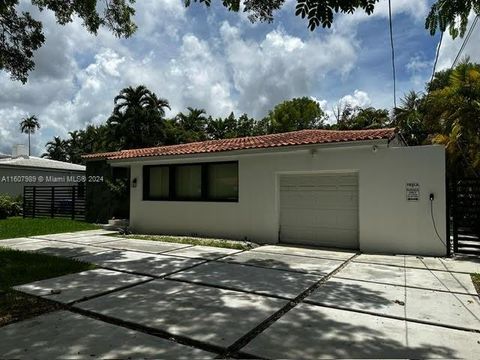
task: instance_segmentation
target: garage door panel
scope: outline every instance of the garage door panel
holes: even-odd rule
[[[281,177],[280,184],[281,187],[316,186],[320,186],[324,187],[329,186],[335,187],[341,185],[351,185],[356,187],[358,182],[358,178],[356,174],[337,174],[333,175],[317,174],[311,175],[285,175]]]
[[[327,175],[313,174],[311,175],[296,175],[282,176],[280,180],[280,240],[283,242],[332,247],[351,248],[358,248],[358,174],[331,174]]]
[[[299,244],[313,244],[318,246],[327,247],[351,248],[351,238],[356,236],[356,230],[350,230],[330,228],[311,228],[301,226],[303,227],[290,227],[282,228],[281,233],[282,238],[284,237],[288,239],[288,243]]]
[[[358,229],[358,214],[356,209],[336,209],[332,210],[328,209],[319,210],[311,209],[285,209],[281,214],[281,222],[282,226],[303,226],[314,227],[318,226],[323,227],[331,227],[353,229]]]
[[[350,208],[358,209],[358,192],[351,190],[347,190],[325,191],[321,190],[311,191],[306,191],[301,190],[297,191],[292,191],[282,192],[280,199],[282,208],[305,208],[316,209],[320,208],[327,209]]]

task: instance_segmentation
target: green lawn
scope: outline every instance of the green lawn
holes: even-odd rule
[[[41,314],[45,312],[55,310],[59,305],[30,296],[22,294],[11,289],[14,286],[45,279],[83,271],[93,269],[94,265],[68,259],[42,254],[18,251],[0,247],[0,326]]]
[[[472,280],[476,288],[478,293],[480,294],[480,274],[471,274]]]
[[[24,237],[57,233],[79,231],[97,229],[97,226],[86,222],[70,220],[71,219],[46,218],[24,219],[20,217],[12,217],[0,221],[0,240],[9,238]]]
[[[119,237],[134,239],[138,239],[156,241],[165,242],[186,244],[208,246],[223,248],[229,248],[243,250],[247,250],[252,248],[251,244],[246,242],[231,240],[220,239],[216,239],[193,237],[176,236],[158,235],[142,235],[134,234],[132,235],[124,235]]]

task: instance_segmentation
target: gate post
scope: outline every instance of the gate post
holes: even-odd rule
[[[451,252],[451,215],[452,211],[451,206],[451,191],[452,185],[449,178],[447,176],[446,181],[446,235],[447,253],[447,257],[450,257],[452,255]]]
[[[36,186],[34,186],[33,189],[33,197],[32,206],[33,204],[32,211],[32,218],[35,218],[36,212]]]
[[[54,218],[54,207],[55,197],[55,193],[54,191],[55,189],[53,185],[51,188],[51,218]]]
[[[457,208],[457,180],[454,176],[452,183],[452,207],[453,229],[453,235],[454,249],[454,253],[458,253],[458,229],[457,218],[458,216],[456,206]]]
[[[72,186],[72,212],[71,217],[73,221],[75,218],[75,186]]]
[[[23,202],[22,200],[23,204],[23,215],[22,213],[24,220],[26,216],[25,215],[26,205],[25,196],[26,192],[25,189],[25,185],[23,188]]]

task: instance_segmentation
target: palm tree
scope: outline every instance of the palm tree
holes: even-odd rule
[[[451,74],[448,85],[431,93],[427,100],[427,105],[430,110],[429,120],[438,130],[432,142],[445,145],[449,159],[451,170],[460,174],[479,176],[480,172],[480,124],[478,120],[480,116],[480,66],[464,62],[457,66]]]
[[[130,86],[121,90],[119,95],[115,97],[114,102],[115,103],[113,112],[107,122],[107,124],[117,142],[120,149],[131,148],[135,148],[156,145],[164,140],[163,122],[165,114],[165,109],[170,109],[167,99],[159,98],[152,92],[142,85],[135,88]]]
[[[34,134],[36,130],[40,128],[40,125],[38,119],[35,115],[33,115],[22,119],[20,126],[21,132],[24,133],[28,134],[28,141],[29,157],[31,154],[31,134]]]
[[[180,113],[177,115],[177,119],[182,128],[186,131],[192,131],[199,132],[203,130],[207,120],[206,116],[206,110],[202,109],[187,107],[187,110],[190,112],[187,114]]]
[[[153,109],[157,110],[159,115],[162,117],[166,116],[165,115],[165,110],[167,107],[170,111],[172,109],[171,108],[167,99],[162,98],[158,98],[156,94],[152,92],[149,92],[151,93],[147,96],[148,108],[153,110]]]
[[[83,142],[82,133],[76,130],[69,132],[70,139],[65,142],[65,149],[69,162],[73,163],[80,164],[82,160],[81,157]]]
[[[424,105],[425,99],[421,93],[412,90],[405,94],[401,101],[401,103],[399,107],[394,108],[393,113],[395,126],[399,129],[400,133],[409,145],[419,145],[423,143],[428,135],[428,132],[425,126],[423,116],[422,108]]]
[[[183,142],[188,142],[201,141],[206,139],[205,132],[207,121],[206,115],[206,111],[202,109],[187,107],[189,114],[180,113],[176,116],[176,120],[182,130],[183,134]]]
[[[61,137],[56,136],[55,135],[54,140],[47,142],[46,147],[47,148],[47,152],[43,154],[42,153],[42,158],[46,158],[54,160],[62,161],[66,161],[67,160],[67,156],[65,146],[65,141],[60,138]]]
[[[141,85],[134,88],[130,86],[121,90],[119,94],[114,99],[114,112],[125,112],[132,109],[139,108],[143,108],[148,105],[149,101],[148,99],[151,93],[145,86]]]

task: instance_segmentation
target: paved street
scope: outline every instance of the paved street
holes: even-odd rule
[[[64,309],[0,328],[0,358],[82,358],[87,357],[130,358],[213,358],[217,356],[277,358],[435,358],[476,358],[480,352],[480,301],[469,275],[474,272],[480,273],[480,261],[360,254],[352,252],[269,245],[246,251],[116,238],[110,233],[97,230],[0,241],[1,246],[68,257],[94,263],[98,269],[19,286],[17,290],[65,304]]]

